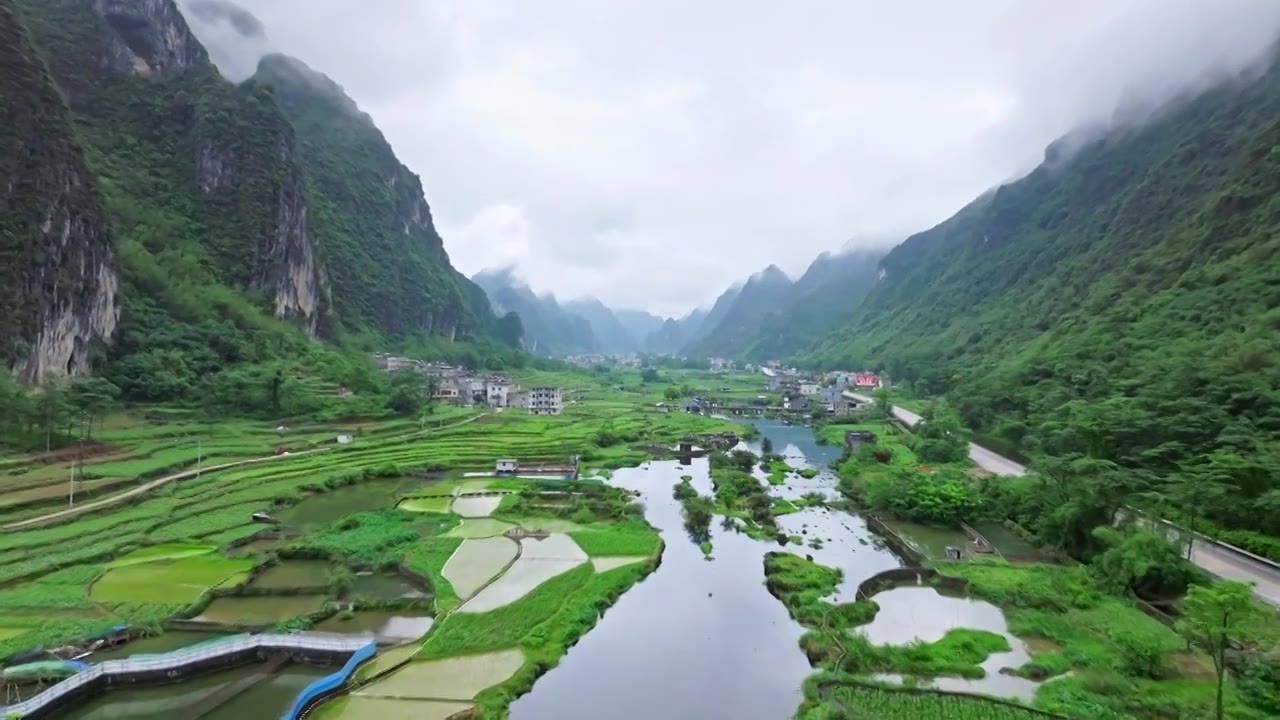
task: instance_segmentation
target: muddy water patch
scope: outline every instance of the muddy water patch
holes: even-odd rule
[[[362,572],[356,574],[352,579],[345,594],[347,598],[366,598],[378,601],[424,599],[427,595],[403,576],[394,572]]]
[[[316,631],[363,635],[374,634],[380,642],[398,642],[415,640],[425,635],[433,624],[433,617],[425,611],[397,610],[378,611],[374,610],[362,610],[351,613],[341,613],[317,623],[314,628]]]
[[[264,570],[253,579],[249,587],[275,590],[297,588],[322,588],[328,586],[332,567],[329,561],[305,559],[287,559],[280,561]]]
[[[243,626],[259,626],[272,625],[291,618],[311,614],[322,609],[328,599],[322,595],[298,595],[294,596],[234,596],[220,597],[213,600],[195,620],[204,622]]]

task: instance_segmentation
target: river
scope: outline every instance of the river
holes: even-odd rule
[[[660,568],[624,595],[593,629],[529,693],[510,706],[514,720],[573,720],[606,717],[622,720],[692,717],[743,717],[778,720],[792,717],[801,700],[801,683],[812,671],[797,642],[804,631],[763,585],[763,554],[780,548],[776,543],[757,541],[712,523],[713,560],[707,561],[685,533],[679,504],[672,496],[672,487],[687,473],[700,493],[712,494],[706,459],[697,459],[684,466],[677,461],[654,461],[637,468],[615,470],[611,483],[640,492],[649,522],[659,529],[666,544]],[[789,544],[785,549],[845,571],[840,595],[849,600],[860,580],[882,570],[900,566],[900,560],[873,537],[859,517],[821,509],[808,509],[779,519],[785,532],[824,539],[822,550]],[[823,468],[840,450],[817,445],[810,430],[765,419],[753,422],[794,467]],[[812,480],[792,479],[790,486],[771,489],[778,495],[795,498],[807,491],[834,492],[836,477],[825,470]]]

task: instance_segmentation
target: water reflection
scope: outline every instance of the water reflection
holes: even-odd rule
[[[894,588],[877,594],[874,598],[881,608],[873,622],[863,627],[862,631],[873,643],[902,645],[917,641],[932,642],[940,639],[952,628],[973,628],[991,631],[1005,637],[1011,648],[1010,652],[992,654],[982,665],[987,674],[983,679],[937,678],[930,684],[940,689],[1023,699],[1031,699],[1040,683],[1003,673],[1002,669],[1014,669],[1030,661],[1030,656],[1024,642],[1010,633],[1003,612],[996,606],[981,600],[943,595],[932,586]],[[900,682],[902,678],[896,675],[881,675],[880,679]]]
[[[706,459],[695,459],[687,468],[673,461],[654,462],[640,468],[614,471],[612,483],[641,492],[649,521],[660,530],[666,545],[660,568],[626,594],[529,694],[513,703],[510,716],[519,720],[568,720],[607,717],[622,720],[697,717],[791,718],[801,699],[800,685],[811,670],[797,643],[803,630],[788,617],[785,608],[763,589],[763,554],[774,547],[712,524],[715,562],[707,562],[684,533],[679,503],[671,497],[671,488],[683,474],[690,474],[699,493],[710,494]]]
[[[711,524],[714,561],[708,563],[684,531],[679,502],[672,498],[672,487],[686,474],[699,494],[713,494],[706,458],[691,458],[614,471],[611,483],[641,492],[649,522],[659,529],[666,544],[660,567],[644,581],[627,592],[593,629],[526,695],[511,705],[511,717],[517,720],[570,720],[605,717],[627,720],[698,717],[791,718],[801,701],[801,683],[812,671],[797,642],[805,630],[789,618],[784,607],[763,586],[763,554],[780,549],[778,544],[753,540],[718,521]],[[880,570],[900,566],[900,561],[872,537],[861,518],[815,507],[778,519],[786,533],[824,540],[822,549],[791,545],[780,548],[845,571],[839,597],[851,600],[859,582]],[[808,429],[759,419],[755,423],[768,434],[793,467],[823,468],[840,450],[816,445]],[[835,493],[835,475],[825,471],[811,479],[789,478],[790,488],[769,488],[777,496],[798,497],[809,491]]]

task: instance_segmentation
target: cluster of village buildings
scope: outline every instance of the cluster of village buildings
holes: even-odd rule
[[[505,374],[474,374],[464,368],[378,353],[373,358],[380,369],[387,372],[412,371],[422,375],[424,384],[431,389],[433,398],[439,401],[462,405],[485,405],[496,408],[519,408],[537,415],[560,415],[564,409],[561,388],[549,386],[535,386],[524,389]]]
[[[839,417],[847,416],[861,408],[866,402],[850,395],[863,395],[881,386],[881,380],[877,374],[870,372],[855,372],[837,371],[814,375],[804,374],[793,368],[762,366],[761,371],[767,377],[766,388],[771,392],[779,392],[782,396],[784,410],[810,411],[819,407],[824,408],[827,414]]]
[[[593,368],[601,365],[618,369],[640,368],[645,366],[646,357],[636,353],[588,353],[566,356],[565,361],[572,365],[582,368]],[[732,360],[723,358],[709,358],[707,362],[710,369],[714,371],[734,370],[739,368],[739,364]],[[754,366],[748,364],[741,367],[748,372],[754,372]]]

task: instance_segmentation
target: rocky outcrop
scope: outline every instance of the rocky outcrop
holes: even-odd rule
[[[95,349],[112,336],[118,319],[115,255],[111,229],[73,134],[68,111],[18,20],[12,0],[0,1],[0,84],[0,221],[0,358],[21,377],[37,382],[51,376],[87,372]]]
[[[115,32],[109,47],[107,61],[115,70],[142,75],[165,74],[209,63],[208,54],[192,33],[186,21],[173,0],[92,0],[93,9]]]
[[[250,83],[271,88],[274,98],[297,130],[299,160],[308,180],[312,203],[307,225],[322,248],[328,276],[332,283],[335,315],[349,328],[367,328],[391,336],[425,332],[452,338],[496,334],[497,322],[482,291],[451,267],[417,176],[401,164],[375,124],[334,81],[295,59],[280,55],[264,56]]]
[[[290,164],[291,172],[280,190],[277,203],[279,219],[276,232],[265,249],[264,271],[254,281],[254,285],[271,297],[275,316],[282,318],[301,320],[312,338],[319,334],[320,321],[330,305],[330,288],[322,265],[318,258],[314,240],[309,228],[302,173],[293,161],[291,144],[281,147],[281,161]]]

